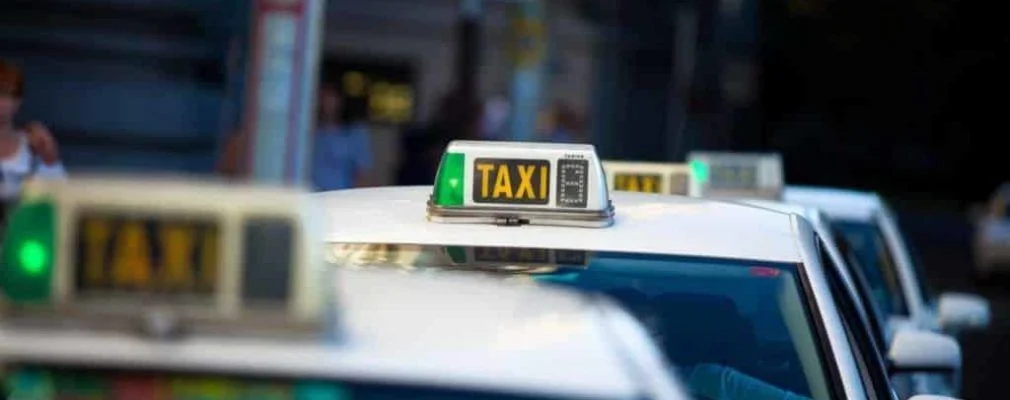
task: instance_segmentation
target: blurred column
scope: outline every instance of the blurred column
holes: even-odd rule
[[[541,0],[520,0],[511,5],[512,50],[514,66],[512,86],[511,140],[530,141],[535,139],[536,129],[546,65],[546,44],[544,6]]]
[[[590,116],[592,141],[601,157],[614,158],[619,139],[618,135],[620,115],[618,111],[618,97],[623,70],[619,50],[620,36],[619,0],[600,0],[593,3],[591,10],[597,33],[594,41],[593,52],[595,61],[594,65],[593,100],[592,111]]]
[[[252,135],[249,160],[252,180],[279,183],[301,183],[305,180],[311,144],[322,30],[325,12],[325,0],[255,0],[253,8],[253,31],[250,48],[252,56],[245,93],[244,126]]]
[[[478,68],[480,60],[481,30],[482,6],[483,0],[460,0],[460,12],[457,30],[456,73],[458,89],[465,98],[478,100]]]
[[[667,152],[669,159],[680,161],[685,159],[687,152],[694,148],[694,142],[689,135],[688,124],[691,117],[688,105],[690,101],[692,84],[694,77],[696,58],[698,19],[695,2],[686,0],[681,2],[674,8],[673,23],[673,50],[674,55],[671,74],[670,97],[668,101],[669,115],[667,126],[668,147]]]
[[[721,29],[723,33],[723,67],[720,87],[725,106],[724,117],[727,124],[725,129],[733,148],[744,150],[760,150],[762,145],[761,130],[758,118],[760,105],[756,103],[757,95],[757,68],[756,57],[758,48],[757,13],[757,0],[721,0],[720,5]]]

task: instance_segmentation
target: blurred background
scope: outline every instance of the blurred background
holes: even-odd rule
[[[594,143],[603,158],[680,162],[691,149],[782,152],[789,182],[877,190],[894,202],[937,290],[979,290],[993,302],[994,326],[989,332],[969,333],[965,341],[965,399],[1002,398],[1001,373],[1010,368],[1010,299],[1001,283],[978,286],[970,277],[969,239],[974,205],[984,201],[1007,176],[1004,113],[1009,37],[1001,15],[983,2],[951,0],[868,1],[638,0],[0,0],[0,57],[21,71],[26,87],[15,127],[39,120],[52,131],[67,171],[106,170],[219,174],[273,181],[304,181],[320,190],[355,186],[430,183],[442,147],[450,139],[529,140]],[[318,175],[343,177],[328,181]]]

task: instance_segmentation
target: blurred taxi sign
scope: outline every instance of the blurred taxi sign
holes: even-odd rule
[[[605,227],[613,224],[613,209],[599,161],[593,145],[517,142],[452,141],[447,147],[441,161],[428,207],[428,219],[435,222],[516,225],[528,224],[591,227]]]
[[[784,183],[784,176],[781,155],[776,153],[694,152],[687,155],[691,178],[689,185],[689,195],[709,197],[741,197],[779,199]]]
[[[26,186],[21,202],[11,213],[0,255],[0,292],[6,304],[34,315],[57,316],[89,316],[103,321],[120,317],[134,320],[153,309],[168,310],[178,317],[198,321],[239,320],[256,324],[314,322],[320,317],[322,293],[317,272],[321,271],[322,256],[315,253],[302,190],[173,179],[99,176],[76,178],[63,182],[33,182]]]
[[[193,295],[210,302],[218,287],[220,258],[218,248],[221,227],[219,221],[211,216],[177,216],[128,214],[80,209],[73,228],[76,232],[75,255],[78,261],[75,279],[77,296],[97,295],[102,296],[118,293],[143,292],[171,295]]]
[[[445,248],[445,253],[455,265],[490,265],[494,266],[505,264],[536,265],[547,265],[584,266],[588,264],[588,252],[577,250],[564,250],[537,248],[503,247],[471,247],[449,246]]]
[[[622,161],[604,160],[602,163],[610,190],[656,193],[683,195],[688,195],[688,184],[690,177],[690,172],[687,164],[677,163],[631,162]]]

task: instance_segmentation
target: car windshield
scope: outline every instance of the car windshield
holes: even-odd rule
[[[535,249],[385,244],[333,244],[328,254],[328,260],[338,266],[356,268],[389,267],[422,273],[467,272],[485,274],[512,280],[558,285],[607,294],[621,303],[638,318],[650,332],[680,377],[699,398],[782,399],[791,394],[819,399],[829,398],[826,373],[818,344],[819,332],[812,322],[796,265],[790,264],[609,252],[593,252]]]
[[[903,295],[895,262],[878,225],[870,222],[861,222],[837,219],[832,221],[832,226],[847,242],[847,246],[855,253],[859,260],[858,265],[870,286],[874,299],[881,311],[887,315],[908,315],[908,307]]]

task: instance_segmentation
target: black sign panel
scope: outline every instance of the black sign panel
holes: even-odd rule
[[[683,195],[687,195],[688,191],[689,175],[688,173],[679,173],[681,172],[671,174],[670,179],[670,193],[673,194]]]
[[[615,190],[637,192],[660,193],[661,189],[661,182],[662,176],[658,174],[640,174],[618,173],[614,175],[614,182]]]
[[[513,159],[477,158],[474,163],[472,193],[473,201],[477,203],[516,204],[524,204],[543,205],[548,203],[550,194],[550,161],[541,159]]]
[[[582,159],[558,159],[557,194],[557,199],[556,203],[558,207],[577,208],[586,208],[588,197],[588,180],[589,164],[588,160]]]
[[[82,213],[77,222],[76,249],[76,288],[81,294],[144,293],[197,295],[211,297],[217,286],[219,259],[219,227],[215,220],[208,218],[145,217],[121,215],[113,213]]]
[[[712,188],[725,189],[755,189],[758,187],[757,176],[757,167],[754,165],[713,165],[710,170],[709,184]]]

